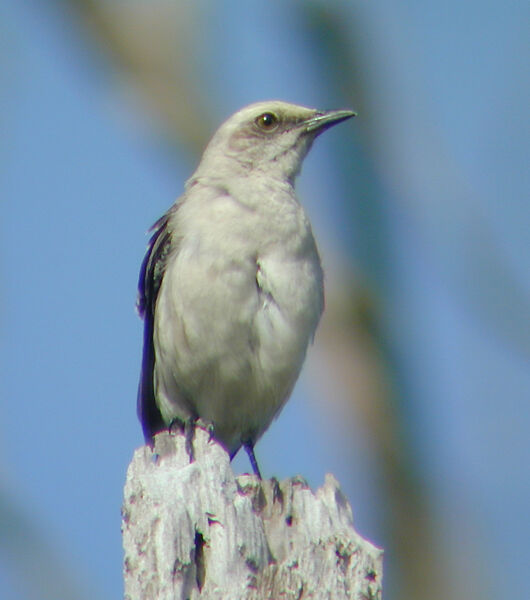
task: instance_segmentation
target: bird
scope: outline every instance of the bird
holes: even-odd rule
[[[320,257],[309,220],[295,193],[295,180],[314,139],[327,129],[356,115],[352,110],[319,110],[275,100],[251,104],[236,112],[221,125],[207,145],[197,168],[185,185],[183,194],[150,229],[151,235],[139,275],[137,310],[144,322],[142,363],[136,407],[146,442],[152,446],[155,434],[178,425],[189,431],[197,424],[204,425],[232,458],[244,446],[256,477],[262,478],[253,447],[289,399],[324,309],[324,280]]]

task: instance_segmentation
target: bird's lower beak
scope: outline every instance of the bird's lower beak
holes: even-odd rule
[[[339,123],[357,115],[354,111],[348,110],[333,110],[319,113],[305,122],[305,128],[306,132],[317,132],[319,133]]]

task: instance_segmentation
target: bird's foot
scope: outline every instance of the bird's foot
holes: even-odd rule
[[[182,419],[176,416],[171,422],[168,428],[170,435],[184,434],[185,438],[185,450],[188,455],[190,463],[194,462],[195,456],[194,458],[193,441],[195,432],[195,428],[199,420],[193,417]]]
[[[248,454],[251,465],[253,469],[254,473],[258,478],[261,482],[262,478],[261,474],[254,452],[254,444],[251,440],[247,440],[242,442],[243,446]]]
[[[195,429],[198,427],[207,432],[209,436],[209,442],[214,438],[214,426],[210,423],[203,420],[201,418],[191,417],[184,419],[176,417],[171,422],[168,428],[170,435],[174,435],[180,433],[185,435],[185,448],[191,464],[195,460],[195,456],[193,446],[193,442],[195,434]]]
[[[202,429],[208,433],[209,437],[209,443],[213,439],[215,430],[213,424],[205,421],[201,418],[198,418],[195,422],[196,427],[198,427]]]
[[[190,464],[195,460],[193,445],[193,441],[195,433],[196,419],[190,416],[184,423],[185,444],[185,448],[188,455]]]
[[[181,433],[185,431],[185,421],[177,417],[175,417],[170,423],[168,427],[168,431],[170,435],[176,435],[177,433]]]

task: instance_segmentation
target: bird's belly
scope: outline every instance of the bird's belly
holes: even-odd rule
[[[196,416],[214,425],[215,435],[231,452],[235,452],[245,439],[257,440],[286,401],[298,376],[310,340],[318,322],[322,306],[321,280],[303,261],[278,258],[256,262],[254,257],[245,260],[218,256],[183,260],[171,266],[175,271],[162,287],[157,308],[158,324],[165,323],[164,331],[155,322],[155,336],[157,401],[165,420]]]

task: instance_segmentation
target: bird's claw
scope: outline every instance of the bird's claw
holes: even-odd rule
[[[212,423],[207,422],[200,418],[198,418],[195,423],[196,427],[198,427],[202,429],[208,433],[209,437],[208,442],[211,442],[214,436],[214,431],[215,433],[214,427]]]
[[[178,433],[182,433],[185,429],[185,421],[177,417],[175,417],[170,423],[168,427],[168,431],[170,435],[175,435]]]

